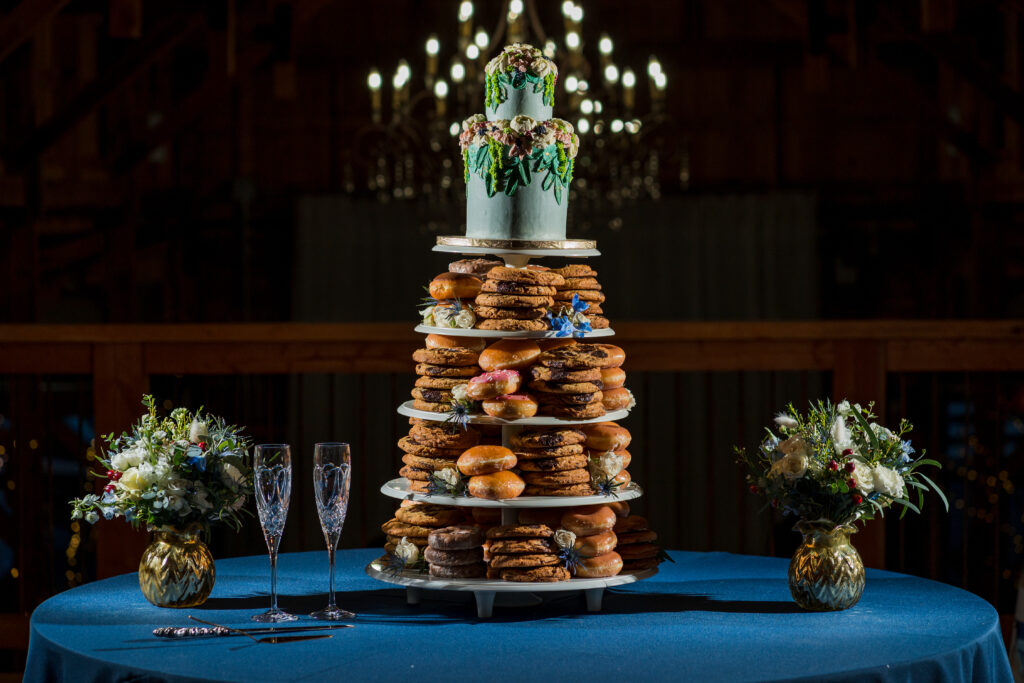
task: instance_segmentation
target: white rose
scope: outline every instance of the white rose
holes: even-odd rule
[[[799,424],[796,419],[783,413],[780,413],[775,416],[774,421],[778,426],[791,429],[797,428]]]
[[[485,116],[482,114],[476,114],[469,117],[463,121],[462,125],[462,129],[464,132],[469,130],[474,124],[480,123],[486,120]]]
[[[796,436],[792,436],[779,444],[778,448],[784,455],[795,455],[807,458],[812,454],[812,449],[809,443],[800,437]]]
[[[208,498],[208,493],[205,488],[201,488],[201,484],[197,484],[195,492],[191,496],[191,504],[204,513],[208,512],[213,507]]]
[[[544,127],[544,132],[539,135],[535,135],[534,140],[535,146],[546,147],[555,143],[555,130],[553,126],[548,125]]]
[[[862,493],[869,494],[875,490],[875,481],[873,468],[866,463],[856,461],[853,477],[857,483],[857,487]]]
[[[838,404],[837,407],[839,414],[845,417],[850,415],[852,413],[852,409],[850,404],[848,400],[844,400]]]
[[[395,556],[401,560],[406,564],[412,564],[419,558],[419,551],[416,545],[409,541],[407,537],[402,537],[401,541],[396,546],[394,552]]]
[[[592,477],[612,479],[622,471],[623,467],[623,457],[612,451],[608,451],[598,455],[590,457],[588,465]]]
[[[467,384],[461,384],[454,386],[451,390],[452,397],[457,400],[464,400],[467,398],[468,394],[467,395],[468,388]]]
[[[574,159],[578,155],[579,143],[579,136],[573,135],[571,139],[570,143],[566,150],[566,154],[569,159]]]
[[[554,541],[556,545],[563,549],[568,549],[573,547],[576,541],[576,533],[563,529],[558,529],[554,535]]]
[[[122,476],[118,482],[121,486],[130,491],[135,492],[142,491],[148,486],[148,482],[141,476],[139,469],[134,466],[123,471]]]
[[[454,321],[455,314],[452,308],[450,307],[435,306],[432,313],[435,326],[444,327],[454,327],[453,321]]]
[[[901,475],[889,467],[879,466],[874,469],[873,485],[875,490],[895,498],[906,498],[906,485]]]
[[[631,410],[636,407],[637,403],[635,398],[631,390],[627,389],[627,392],[629,396],[629,400],[626,409]]]
[[[194,420],[190,425],[189,439],[191,443],[198,443],[205,440],[209,437],[208,424],[206,421],[200,421]]]
[[[536,120],[528,116],[520,114],[512,119],[509,124],[510,128],[516,133],[521,135],[534,129],[539,124]]]
[[[872,431],[878,439],[884,441],[888,440],[890,441],[896,438],[894,434],[887,428],[877,423],[872,422],[869,425]]]
[[[221,479],[225,486],[231,489],[237,489],[240,485],[244,483],[244,476],[237,467],[230,463],[223,463],[221,467]]]
[[[530,65],[530,70],[539,77],[543,78],[555,71],[554,65],[552,61],[543,57],[539,57],[534,59]]]
[[[434,311],[436,307],[431,306],[426,308],[425,308],[420,311],[422,319],[424,325],[435,326],[433,315]]]
[[[783,476],[788,480],[793,481],[802,478],[806,473],[808,466],[808,459],[806,456],[797,454],[786,455],[775,462],[768,473],[775,476]]]
[[[557,118],[553,118],[549,120],[555,127],[571,135],[574,133],[574,129],[571,123],[563,119]]]
[[[435,477],[450,486],[456,486],[459,481],[459,474],[455,468],[445,468],[435,473]]]
[[[462,329],[471,329],[474,325],[476,321],[476,317],[473,311],[464,305],[459,312],[453,316],[451,320],[455,327]]]
[[[112,469],[122,472],[136,464],[129,461],[128,451],[124,451],[114,454],[110,459],[110,464]]]
[[[508,69],[511,63],[509,56],[507,52],[503,52],[490,60],[485,67],[485,72],[489,74],[505,71]]]

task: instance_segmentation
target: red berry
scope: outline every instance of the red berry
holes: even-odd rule
[[[198,444],[199,448],[203,450],[205,450],[206,446],[206,442],[204,441],[200,441]]]
[[[779,503],[778,499],[772,499],[771,504],[771,505],[773,508],[777,508]]]
[[[846,448],[842,453],[842,455],[846,456],[850,456],[854,454],[853,453],[852,449]]]
[[[835,471],[839,470],[839,465],[837,461],[833,460],[831,461],[830,461],[828,466],[830,470]]]
[[[853,478],[849,478],[847,481],[847,485],[851,488],[855,488],[857,486],[857,482]]]
[[[854,494],[852,497],[854,504],[858,505],[862,503],[863,502],[863,498],[862,496],[858,494]]]
[[[108,493],[113,492],[116,488],[117,487],[113,484],[109,484],[104,487],[104,491]]]
[[[759,490],[757,486],[752,484],[749,488],[750,493],[756,494]]]
[[[118,481],[122,478],[123,474],[122,472],[118,471],[113,471],[110,475],[110,480],[111,478],[114,482]]]
[[[855,464],[852,462],[847,462],[845,465],[844,469],[848,472],[852,473],[855,469]]]

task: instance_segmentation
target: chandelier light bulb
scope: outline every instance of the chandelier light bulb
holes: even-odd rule
[[[401,73],[397,72],[393,77],[392,85],[395,90],[399,90],[403,88],[406,82],[406,80]]]
[[[550,39],[546,41],[543,52],[550,59],[554,59],[556,52],[556,45],[554,41]]]
[[[581,118],[577,124],[577,128],[578,132],[582,134],[586,134],[590,129],[590,125],[589,121],[585,118]]]
[[[571,49],[575,49],[579,48],[580,44],[580,36],[576,31],[571,31],[566,34],[566,46]]]
[[[460,131],[460,127],[457,122],[453,122],[449,128],[450,135],[454,137],[458,135]]]
[[[408,64],[405,60],[400,60],[396,73],[396,76],[400,76],[404,82],[409,80],[411,76],[411,72],[410,68]]]
[[[605,79],[610,82],[613,83],[617,81],[619,77],[619,70],[617,66],[613,64],[610,64],[605,67],[604,72]]]
[[[624,125],[623,121],[619,119],[615,119],[610,123],[610,128],[613,133],[619,133],[623,131]]]
[[[573,10],[575,6],[571,0],[566,0],[562,4],[562,12],[564,16],[569,17],[573,14]]]
[[[461,83],[465,77],[465,66],[460,62],[457,61],[452,63],[450,70],[450,74],[451,80],[455,83]]]
[[[588,115],[594,112],[594,103],[589,99],[584,99],[580,105],[580,111],[584,114]]]
[[[606,34],[602,34],[599,43],[599,50],[601,54],[606,55],[610,55],[613,50],[613,43],[610,37]]]
[[[480,49],[474,44],[470,44],[466,49],[466,55],[468,59],[473,60],[477,59],[480,54]]]
[[[489,42],[488,34],[483,30],[479,30],[475,35],[474,41],[477,46],[481,49],[486,48]]]
[[[435,83],[434,88],[434,93],[437,98],[442,99],[447,97],[449,91],[448,84],[444,80],[440,80]]]
[[[626,88],[633,88],[636,83],[636,79],[635,74],[632,69],[627,68],[623,71],[622,76],[622,85]]]
[[[510,16],[517,17],[523,13],[524,7],[522,0],[511,0],[509,7],[509,12]]]
[[[588,91],[589,87],[588,82],[584,79],[580,79],[577,87],[580,92],[584,92]]]
[[[667,76],[662,72],[658,72],[653,78],[655,86],[658,90],[665,90],[667,85]]]
[[[582,6],[575,5],[571,14],[571,18],[574,22],[578,23],[582,21],[584,14]]]
[[[576,76],[571,75],[565,78],[565,85],[567,92],[573,93],[577,91],[578,87],[578,80]]]
[[[603,109],[602,103],[598,100],[594,100],[593,105],[595,114],[601,114]]]
[[[426,53],[431,56],[435,56],[439,54],[440,48],[440,44],[438,39],[435,35],[431,35],[426,42]]]
[[[464,0],[459,7],[459,12],[458,16],[460,21],[464,22],[469,20],[473,16],[474,10],[473,3],[469,0]]]
[[[661,65],[657,58],[652,55],[649,60],[647,72],[652,79],[656,78],[656,75],[661,73],[662,71]]]
[[[369,74],[367,80],[368,87],[373,91],[376,91],[380,89],[382,85],[382,77],[380,73],[377,69],[373,69]]]

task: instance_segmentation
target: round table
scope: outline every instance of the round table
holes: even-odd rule
[[[338,552],[338,605],[358,613],[355,628],[335,630],[333,638],[275,645],[257,644],[241,636],[168,642],[150,635],[153,627],[188,624],[188,613],[229,626],[256,627],[248,618],[268,605],[269,571],[265,555],[217,561],[217,584],[207,604],[187,611],[152,607],[140,593],[135,573],[76,587],[45,601],[33,614],[25,681],[194,680],[266,681],[335,679],[424,681],[462,679],[502,681],[749,680],[795,679],[828,680],[1013,681],[995,610],[980,598],[951,586],[895,573],[869,570],[866,590],[856,607],[839,613],[803,613],[790,599],[786,579],[787,560],[722,553],[673,552],[656,577],[607,592],[601,613],[588,613],[582,594],[564,594],[536,607],[496,608],[492,619],[479,622],[466,594],[427,594],[420,606],[407,606],[404,591],[370,579],[362,569],[382,551],[363,549]],[[304,615],[326,603],[327,553],[282,554],[279,563],[280,606]]]

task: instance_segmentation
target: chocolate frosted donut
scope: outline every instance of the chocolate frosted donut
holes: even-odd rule
[[[474,564],[447,566],[435,564],[429,564],[429,574],[434,577],[441,578],[481,578],[485,576],[486,570],[486,565],[482,562]]]
[[[459,566],[479,563],[483,561],[483,553],[482,548],[478,547],[464,550],[440,550],[429,546],[424,552],[424,557],[426,561],[432,565],[453,566]]]
[[[440,550],[463,550],[482,546],[483,537],[479,528],[470,526],[461,525],[446,527],[430,531],[428,537],[428,546]]]

